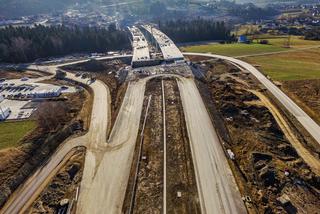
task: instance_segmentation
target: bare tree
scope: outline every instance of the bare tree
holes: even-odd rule
[[[37,115],[38,123],[41,128],[45,131],[49,132],[51,131],[55,131],[59,126],[60,125],[64,124],[67,120],[68,114],[68,107],[62,102],[44,102],[39,105]]]

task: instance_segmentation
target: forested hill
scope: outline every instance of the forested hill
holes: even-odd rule
[[[224,41],[232,39],[230,35],[230,30],[226,27],[224,22],[216,22],[212,20],[198,19],[193,20],[180,20],[170,21],[163,23],[159,24],[160,30],[169,36],[173,41],[177,43],[192,42],[212,40],[224,40]]]
[[[0,62],[18,63],[23,62],[30,62],[36,59],[54,56],[58,56],[75,53],[103,52],[126,49],[130,49],[130,41],[127,32],[109,28],[111,30],[94,28],[81,28],[75,27],[71,28],[63,26],[53,26],[51,27],[37,26],[33,28],[23,27],[16,28],[10,27],[0,30]]]

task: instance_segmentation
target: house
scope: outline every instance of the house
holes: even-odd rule
[[[238,43],[247,43],[250,41],[246,38],[248,37],[244,35],[240,35],[238,39]]]

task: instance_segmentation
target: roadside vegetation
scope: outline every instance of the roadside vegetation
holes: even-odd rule
[[[243,44],[236,43],[232,44],[212,44],[196,46],[184,47],[181,49],[186,52],[210,53],[215,54],[230,56],[238,56],[256,54],[266,53],[278,51],[282,51],[286,50],[285,48],[277,47],[271,45],[251,44]]]
[[[36,121],[30,120],[26,121],[8,122],[6,122],[0,123],[0,150],[3,149],[17,146],[24,136],[36,128]]]

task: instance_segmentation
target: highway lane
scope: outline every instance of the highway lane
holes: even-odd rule
[[[107,109],[110,99],[109,91],[105,92],[102,91],[108,89],[101,85],[99,81],[91,85],[95,91],[92,119],[89,131],[85,136],[79,138],[73,139],[72,144],[69,142],[65,143],[51,159],[45,167],[49,167],[44,170],[37,171],[37,179],[30,179],[24,186],[23,191],[17,192],[18,198],[8,205],[11,207],[10,214],[12,210],[17,211],[21,210],[27,203],[32,201],[43,188],[41,186],[49,177],[50,171],[57,168],[59,162],[63,161],[70,150],[79,145],[83,145],[88,147],[83,178],[81,185],[79,201],[77,209],[78,213],[104,213],[107,209],[111,213],[120,213],[124,198],[130,171],[134,150],[135,143],[138,132],[146,81],[154,77],[134,82],[129,85],[122,105],[120,111],[109,139],[109,144],[105,144],[108,116]],[[196,158],[201,160],[195,160],[202,174],[198,176],[197,180],[199,185],[201,184],[201,196],[204,192],[205,199],[202,197],[204,213],[211,213],[216,205],[222,206],[218,211],[227,210],[234,210],[233,206],[238,203],[242,203],[241,198],[238,199],[238,191],[234,184],[232,175],[225,159],[223,151],[215,133],[207,112],[203,115],[205,108],[200,111],[200,116],[194,117],[192,113],[188,124],[202,124],[202,120],[206,121],[206,125],[197,130],[208,130],[204,133],[197,133],[190,131],[193,136],[193,145],[201,144],[202,147],[198,146],[194,149],[198,152],[202,153],[206,151],[205,155],[197,153]],[[184,91],[190,91],[194,93],[189,101],[196,105],[198,98],[202,102],[200,95],[193,84],[185,86]],[[216,142],[216,146],[218,146],[218,152],[211,148],[212,142]],[[86,81],[77,79],[74,75],[68,73],[68,78],[74,79],[80,81]],[[222,164],[216,171],[211,167],[218,163]],[[57,66],[52,66],[47,69],[53,73]],[[216,180],[215,173],[223,175]],[[217,162],[213,157],[219,157],[222,161]],[[230,179],[220,180],[227,175]],[[212,186],[211,188],[203,187],[206,185]],[[191,112],[192,108],[188,108],[188,112]],[[231,205],[226,205],[226,203],[231,203]],[[193,121],[197,117],[197,121]]]
[[[241,196],[230,168],[221,144],[211,121],[209,115],[193,79],[179,78],[178,83],[181,98],[184,111],[191,148],[196,177],[201,208],[203,214],[216,214],[246,213],[246,209],[241,198]]]
[[[44,187],[46,182],[50,177],[54,176],[53,172],[57,170],[60,163],[66,160],[66,157],[73,148],[80,146],[85,146],[88,148],[97,148],[100,142],[106,142],[106,135],[109,117],[109,111],[110,95],[108,87],[102,81],[96,81],[90,85],[94,93],[93,105],[92,110],[90,126],[89,130],[86,135],[77,138],[71,139],[62,144],[53,155],[47,163],[43,166],[32,176],[13,194],[0,212],[1,213],[6,213],[10,214],[23,212],[24,209],[28,207],[39,194]],[[86,168],[95,168],[92,154],[89,149],[86,156],[86,161],[88,158],[88,163],[92,163]],[[75,77],[75,75],[68,73],[66,77],[79,82],[86,83],[86,80]],[[40,69],[44,69],[54,74],[57,66],[50,66],[49,68],[45,67],[41,67]]]
[[[129,178],[130,170],[133,158],[134,150],[139,128],[141,113],[143,105],[145,86],[146,80],[141,80],[139,81],[130,83],[126,93],[117,118],[109,138],[106,150],[102,157],[95,174],[91,178],[90,182],[87,182],[87,186],[82,184],[77,211],[77,213],[91,213],[95,214],[104,213],[121,213],[122,207]]]
[[[234,63],[248,71],[253,75],[270,91],[287,110],[296,118],[312,137],[320,144],[320,126],[313,120],[293,101],[280,89],[276,86],[259,71],[253,66],[241,60],[230,57],[218,55],[210,54],[193,53],[187,52],[189,53],[182,53],[185,55],[192,55],[209,57],[223,59]]]

